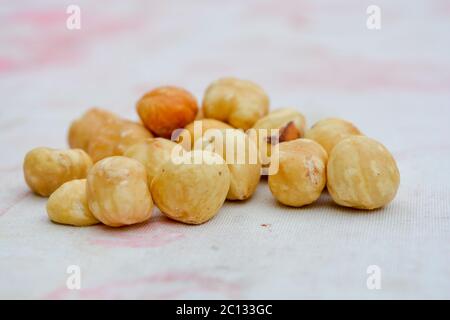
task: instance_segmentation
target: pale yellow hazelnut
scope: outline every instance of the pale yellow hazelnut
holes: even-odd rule
[[[164,214],[170,218],[188,224],[200,224],[206,222],[215,216],[225,201],[230,185],[230,175],[229,170],[223,158],[218,154],[208,151],[195,150],[184,154],[176,161],[173,159],[165,163],[160,172],[153,180],[151,186],[151,193],[156,205],[161,211]]]
[[[146,140],[152,137],[152,134],[142,125],[138,123],[121,119],[110,121],[97,131],[96,135],[90,139],[88,147],[88,152],[94,162],[94,163],[105,158],[113,156],[122,156],[127,149],[133,145]]]
[[[65,183],[52,193],[47,202],[47,212],[49,217],[52,221],[60,224],[64,224],[76,226],[87,226],[96,224],[100,222],[91,213],[88,206],[86,196],[86,179],[82,179],[78,180],[73,180]]]
[[[70,148],[78,148],[82,149],[87,152],[91,139],[96,136],[99,131],[102,127],[107,126],[109,122],[116,121],[119,119],[116,115],[106,110],[98,108],[92,108],[87,111],[78,119],[73,122],[72,123],[69,129],[68,138]]]
[[[234,127],[246,130],[252,127],[256,121],[267,114],[269,110],[269,98],[263,89],[256,84],[250,81],[233,78],[222,78],[212,83],[206,90],[203,101],[203,110],[205,118],[213,118],[230,124]]]
[[[148,178],[148,182],[149,186],[154,178],[160,170],[162,166],[165,162],[169,161],[171,157],[173,148],[179,146],[174,142],[164,138],[152,138],[132,146],[125,152],[124,156],[132,158],[137,160],[145,166],[147,171]]]
[[[318,122],[310,129],[305,133],[305,138],[313,140],[319,143],[324,147],[328,154],[330,154],[335,145],[336,145],[342,140],[350,136],[357,135],[362,135],[359,129],[350,122],[341,119],[333,118],[327,118],[329,119],[324,119]]]
[[[361,209],[376,209],[384,206],[393,200],[397,192],[400,181],[400,174],[395,160],[391,154],[383,145],[376,141],[364,136],[354,136],[343,140],[337,144],[331,153],[327,169],[328,185],[328,190],[334,201],[339,205]]]
[[[76,179],[81,179],[86,177],[88,171],[92,165],[92,161],[87,153],[80,149],[60,150],[42,147],[32,149],[25,157],[23,166],[24,176],[26,182],[32,191],[42,196],[48,197],[58,188],[64,183]]]
[[[319,144],[311,140],[305,139],[298,139],[280,143],[277,150],[272,154],[272,157],[277,157],[279,162],[278,172],[268,177],[268,183],[271,191],[275,198],[281,203],[289,206],[300,207],[313,203],[319,198],[326,184],[326,175],[327,153]]]
[[[94,216],[103,223],[109,226],[115,227],[139,223],[148,220],[151,216],[153,204],[147,183],[147,173],[145,167],[139,161],[129,158],[121,156],[117,156],[104,159],[96,163],[89,172],[87,179],[87,197],[89,208]]]
[[[197,120],[187,125],[182,131],[177,140],[179,142],[188,150],[192,149],[195,141],[204,136],[206,132],[207,132],[211,129],[233,129],[233,127],[226,123],[215,119],[208,119],[204,118],[206,119]]]
[[[215,129],[207,132],[204,137],[196,141],[194,148],[204,150],[213,151],[223,157],[227,164],[230,172],[231,178],[230,188],[227,197],[228,200],[245,200],[251,197],[257,188],[261,175],[261,163],[260,165],[258,150],[255,143],[241,130],[237,129]]]
[[[292,140],[300,138],[304,136],[306,124],[305,117],[299,112],[292,108],[282,108],[273,111],[264,117],[258,120],[254,125],[252,129],[253,132],[248,132],[250,136],[256,143],[260,152],[261,161],[264,165],[268,165],[270,161],[272,146],[278,143]]]

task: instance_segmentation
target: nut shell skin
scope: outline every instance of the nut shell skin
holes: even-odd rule
[[[150,186],[153,179],[159,172],[161,168],[164,163],[170,160],[172,153],[173,148],[177,146],[177,144],[170,140],[162,138],[152,138],[140,143],[136,144],[132,146],[125,152],[124,156],[132,158],[139,161],[141,163],[146,167],[148,179],[148,185]]]
[[[326,173],[327,155],[325,150],[317,143],[311,140],[305,139],[298,139],[278,144],[280,149],[273,153],[273,157],[279,157],[279,169],[277,173],[268,177],[268,183],[273,196],[282,204],[295,207],[301,207],[315,202],[320,196],[326,184]]]
[[[259,160],[258,150],[256,145],[242,130],[236,129],[222,129],[215,132],[210,131],[202,139],[195,141],[195,148],[212,151],[219,154],[226,161],[230,174],[231,179],[230,188],[227,195],[227,200],[245,200],[251,197],[255,191],[259,183],[261,176],[261,164]],[[234,140],[234,145],[228,144]],[[239,162],[238,160],[238,157],[242,157]],[[227,152],[227,147],[230,150]]]
[[[371,210],[383,207],[393,200],[397,192],[400,182],[400,174],[395,160],[391,154],[383,145],[376,141],[367,137],[361,136],[353,136],[342,141],[332,150],[327,169],[327,173],[328,181],[327,185],[329,193],[335,202],[340,205],[353,208]]]
[[[305,134],[305,138],[313,140],[317,142],[322,145],[329,155],[333,148],[342,140],[348,137],[355,135],[363,135],[358,128],[350,122],[341,119],[333,118],[327,118],[319,121],[309,130]]]
[[[198,111],[198,105],[194,96],[184,89],[171,86],[163,86],[155,89],[147,93],[137,102],[136,109],[144,125],[153,133],[158,136],[170,139],[173,131],[179,128],[183,128],[195,119]]]
[[[135,224],[148,220],[151,216],[153,204],[147,183],[147,173],[145,167],[141,163],[136,160],[120,156],[116,156],[101,160],[95,164],[89,172],[87,179],[87,197],[89,209],[96,218],[106,225],[113,227]]]
[[[24,176],[26,182],[32,191],[41,196],[48,197],[65,182],[77,179],[82,179],[86,177],[89,169],[92,167],[92,161],[87,153],[80,149],[60,150],[42,147],[32,149],[25,157],[23,166]]]
[[[106,126],[109,122],[118,120],[118,117],[114,114],[108,111],[98,108],[91,108],[78,119],[73,122],[70,127],[68,135],[69,146],[72,148],[78,148],[82,149],[87,152],[91,139],[96,136],[98,131],[104,126]]]
[[[256,84],[250,81],[233,78],[222,78],[212,83],[206,90],[203,101],[203,111],[206,118],[213,118],[227,123],[236,128],[246,130],[252,127],[256,121],[267,114],[269,110],[269,98],[263,89]]]
[[[182,163],[178,165],[172,161],[166,162],[159,173],[154,179],[151,185],[151,193],[156,205],[161,211],[164,214],[170,218],[188,224],[201,224],[209,220],[215,216],[225,201],[230,185],[230,175],[229,170],[223,159],[218,154],[208,151],[194,150],[183,155],[191,160],[194,157],[203,157],[208,161],[214,161],[215,164],[202,163],[198,164],[193,163],[189,164]]]
[[[86,179],[80,179],[78,180],[73,180],[65,183],[56,190],[49,198],[47,204],[47,212],[50,219],[55,223],[77,226],[91,226],[100,222],[93,216],[88,207],[86,196]]]
[[[133,145],[146,140],[152,137],[152,134],[143,126],[141,124],[126,120],[118,119],[117,120],[109,122],[97,131],[97,134],[90,141],[88,148],[88,152],[94,162],[94,163],[108,157],[117,156],[122,156],[127,149]]]

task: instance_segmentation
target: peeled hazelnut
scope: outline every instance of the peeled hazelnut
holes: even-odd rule
[[[267,114],[269,109],[269,99],[267,95],[261,87],[254,83],[249,81],[232,78],[222,78],[212,83],[206,90],[203,101],[203,110],[206,118],[212,118],[229,123],[234,127],[246,130],[252,127],[256,121]]]
[[[250,135],[257,144],[259,152],[260,150],[261,161],[264,165],[268,164],[271,155],[272,145],[279,143],[296,139],[303,137],[305,131],[306,121],[304,116],[299,112],[291,108],[282,108],[271,112],[267,115],[256,122],[253,127],[254,132]]]
[[[384,206],[393,200],[397,192],[400,181],[400,174],[395,160],[391,154],[383,145],[376,141],[364,136],[353,136],[341,141],[331,152],[327,170],[328,184],[328,190],[334,201],[339,205],[361,209],[376,209]]]
[[[146,140],[152,137],[151,133],[143,126],[141,124],[126,120],[118,119],[117,120],[109,122],[99,129],[96,136],[92,137],[88,147],[88,151],[94,162],[96,162],[102,159],[113,156],[121,156],[131,146],[135,144]]]
[[[272,157],[278,157],[279,165],[278,172],[268,177],[268,181],[270,189],[275,198],[281,203],[290,206],[299,207],[310,204],[317,200],[320,196],[326,184],[326,173],[327,155],[325,150],[317,143],[311,140],[305,139],[298,139],[278,144],[279,149],[272,154]]]
[[[79,149],[59,150],[41,147],[31,150],[25,157],[23,167],[25,180],[31,190],[40,195],[46,197],[50,195],[63,184],[68,181],[85,178],[92,165],[92,160],[83,150]]]
[[[234,129],[230,125],[221,121],[213,119],[204,119],[200,120],[197,120],[187,125],[179,136],[182,139],[177,139],[185,146],[189,146],[188,151],[194,146],[194,142],[205,135],[210,129]]]
[[[170,139],[173,131],[179,128],[183,128],[194,120],[198,111],[197,101],[193,95],[184,89],[170,86],[165,86],[153,90],[143,96],[137,103],[137,111],[145,126],[151,131],[158,136]]]
[[[256,145],[242,130],[236,129],[226,129],[218,130],[212,130],[207,132],[204,137],[196,141],[194,148],[212,151],[223,157],[227,164],[230,172],[231,178],[230,188],[227,195],[227,200],[245,200],[251,197],[258,185],[261,175],[261,165],[259,161],[258,152]]]
[[[168,216],[169,218],[189,224],[200,224],[205,222],[215,216],[225,200],[230,186],[230,175],[229,170],[222,157],[215,153],[208,151],[195,150],[187,153],[180,157],[181,161],[174,162],[173,159],[165,163],[160,172],[153,180],[151,187],[151,192],[155,203],[162,213]]]
[[[157,174],[161,168],[164,163],[171,159],[172,152],[173,148],[177,146],[177,144],[170,140],[162,138],[152,138],[140,143],[136,144],[132,146],[125,152],[124,156],[132,158],[137,160],[145,166],[147,170],[148,180],[149,187],[153,179]]]
[[[82,117],[74,121],[71,125],[69,131],[68,138],[69,144],[71,148],[78,148],[82,149],[87,152],[88,151],[89,143],[93,137],[95,137],[98,131],[109,122],[117,120],[119,118],[114,114],[105,110],[97,108],[92,108],[87,111]]]
[[[336,145],[342,140],[350,136],[355,135],[362,135],[358,128],[357,128],[351,123],[347,121],[341,119],[333,118],[325,119],[318,122],[309,130],[305,133],[305,138],[313,140],[319,143],[324,147],[328,154],[330,154],[335,145]]]
[[[139,161],[129,158],[120,156],[116,156],[101,160],[95,164],[89,172],[87,179],[87,197],[89,209],[96,218],[106,225],[116,227],[139,223],[149,219],[151,215],[153,204],[147,183],[147,173],[145,167]]]
[[[47,207],[47,212],[49,217],[53,222],[76,226],[87,226],[99,223],[99,221],[93,216],[88,207],[86,196],[86,179],[82,179],[80,180],[73,180],[65,183],[52,193],[48,200]]]

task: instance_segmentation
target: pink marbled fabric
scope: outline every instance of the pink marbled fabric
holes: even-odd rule
[[[3,2],[0,14],[0,147],[0,298],[86,299],[105,298],[388,298],[450,298],[450,65],[450,6],[448,1],[376,1],[382,12],[382,28],[377,32],[366,28],[368,2],[354,0],[338,1],[231,1],[76,1],[81,9],[81,30],[66,30],[66,3],[53,1]],[[216,78],[229,75],[255,80],[270,93],[272,108],[292,106],[306,114],[309,125],[322,117],[335,116],[352,120],[368,135],[382,141],[397,158],[402,177],[400,192],[392,205],[373,213],[359,213],[334,206],[326,194],[314,205],[301,209],[292,209],[277,205],[263,181],[252,199],[244,203],[227,203],[215,219],[204,225],[193,227],[169,221],[157,212],[149,223],[122,229],[111,229],[101,226],[74,228],[52,224],[46,216],[44,199],[32,195],[24,183],[21,170],[23,155],[35,146],[65,147],[69,122],[91,106],[102,106],[135,120],[134,104],[144,92],[160,84],[172,84],[186,87],[200,99],[206,86]],[[65,287],[68,265],[79,265],[82,272],[82,290],[72,292]],[[382,290],[367,290],[368,265],[378,265],[382,272]]]

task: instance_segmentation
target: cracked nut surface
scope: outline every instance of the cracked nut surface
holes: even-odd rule
[[[76,179],[86,178],[88,170],[92,167],[92,161],[87,153],[80,149],[76,149],[60,150],[42,147],[39,147],[32,150],[26,154],[23,165],[24,177],[30,189],[39,195],[46,197],[50,196],[52,193],[64,183]]]
[[[212,151],[223,157],[227,164],[230,172],[231,181],[229,190],[227,196],[227,200],[245,200],[251,197],[257,188],[261,175],[261,165],[259,158],[258,150],[255,143],[242,130],[236,129],[216,129],[218,130],[208,132],[202,139],[195,141],[195,148]]]
[[[96,218],[106,225],[116,227],[139,223],[148,220],[151,216],[153,204],[147,183],[147,173],[144,165],[133,159],[121,156],[117,156],[104,159],[96,163],[89,172],[87,179],[87,197],[89,209]]]
[[[152,181],[159,171],[164,163],[170,160],[172,153],[173,148],[179,146],[174,142],[164,138],[152,138],[140,143],[136,144],[132,146],[125,152],[124,156],[132,158],[137,160],[145,166],[147,171],[148,181],[148,185],[150,186]]]
[[[389,151],[380,143],[370,138],[363,136],[354,136],[341,141],[331,152],[327,170],[328,183],[327,184],[329,192],[335,202],[340,205],[360,209],[376,209],[384,206],[393,200],[397,192],[400,181],[400,174],[395,160]]]
[[[313,140],[322,145],[329,155],[333,148],[342,140],[350,136],[355,135],[363,135],[358,128],[350,122],[345,120],[334,118],[329,118],[318,121],[311,129],[305,132],[305,138]]]
[[[230,175],[229,170],[223,158],[218,154],[208,151],[195,150],[190,152],[185,153],[181,158],[192,163],[177,163],[173,161],[169,161],[164,164],[160,172],[154,179],[151,185],[151,193],[156,205],[161,211],[164,214],[170,218],[188,224],[200,224],[206,222],[215,216],[225,201],[230,185]],[[200,162],[192,162],[196,159],[200,159]]]
[[[109,122],[99,129],[94,137],[92,137],[88,146],[88,152],[94,162],[94,163],[105,158],[115,156],[122,156],[127,149],[133,145],[146,140],[152,137],[152,135],[145,127],[138,123],[122,119],[118,119]]]
[[[54,192],[50,196],[47,203],[47,212],[50,220],[57,223],[76,226],[87,226],[97,224],[99,222],[90,211],[87,203],[86,194],[86,179],[80,179],[67,182],[62,185]]]
[[[279,165],[278,172],[268,177],[268,183],[271,191],[275,198],[281,203],[289,206],[298,207],[310,204],[317,200],[320,196],[326,184],[326,176],[327,154],[325,150],[317,143],[311,140],[305,139],[298,139],[279,144],[279,149],[274,152],[272,156],[279,158]]]
[[[170,86],[165,86],[154,89],[146,94],[137,102],[136,109],[142,121],[147,128],[156,135],[165,138],[170,139],[173,131],[176,129],[183,128],[194,120],[198,111],[197,101],[193,95],[187,91],[181,88]]]
[[[206,90],[203,101],[203,111],[206,118],[213,118],[230,124],[234,127],[246,130],[252,127],[256,121],[267,114],[269,110],[269,98],[263,89],[256,84],[250,81],[233,78],[222,78],[212,83]]]

